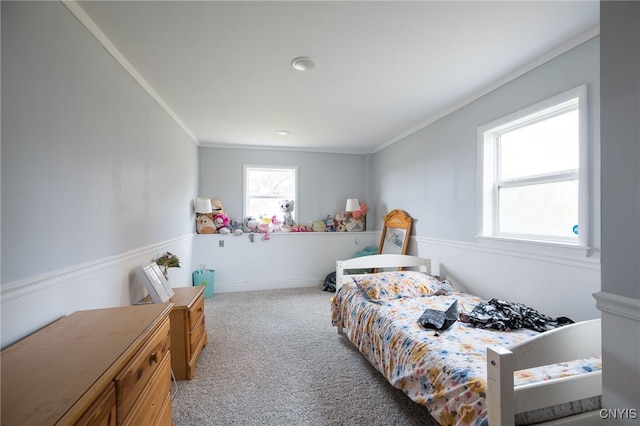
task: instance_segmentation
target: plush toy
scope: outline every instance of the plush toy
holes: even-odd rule
[[[230,230],[228,229],[229,223],[229,217],[224,214],[217,214],[213,217],[213,221],[215,225],[217,232],[223,235],[229,234]]]
[[[326,230],[326,225],[324,221],[320,220],[313,222],[312,226],[312,230],[315,232],[325,232]]]
[[[243,227],[241,223],[239,221],[235,220],[231,220],[228,227],[231,233],[235,236],[239,236],[243,234]]]
[[[327,214],[327,218],[324,220],[326,227],[326,232],[333,232],[336,230],[335,221],[335,220],[328,215]]]
[[[210,214],[198,214],[196,220],[196,229],[198,234],[214,234],[216,231],[216,227],[214,223],[213,218]]]
[[[218,214],[226,214],[224,208],[220,199],[216,197],[211,200],[212,212],[213,217]]]
[[[283,213],[283,218],[282,225],[292,226],[294,223],[292,215],[292,211],[294,210],[294,200],[282,200],[280,203],[280,208]]]
[[[270,240],[271,225],[270,221],[266,220],[262,220],[258,222],[257,229],[258,232],[264,234],[262,238],[262,240]]]
[[[367,207],[366,203],[360,203],[360,209],[357,211],[353,211],[351,217],[348,218],[346,224],[346,231],[351,232],[364,231],[366,226],[366,219]]]
[[[348,214],[345,212],[338,212],[335,217],[335,221],[336,231],[342,232],[346,231],[346,223],[348,219]]]
[[[355,210],[352,214],[353,218],[358,219],[362,218],[364,221],[364,216],[366,216],[367,208],[367,204],[365,203],[360,203],[360,210],[356,211]]]
[[[253,217],[249,216],[245,218],[245,232],[248,232],[253,233],[257,232],[258,222],[258,220]]]

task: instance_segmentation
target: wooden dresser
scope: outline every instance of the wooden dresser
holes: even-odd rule
[[[171,321],[171,363],[176,380],[189,380],[193,377],[197,360],[202,350],[207,344],[207,336],[205,326],[204,303],[204,286],[194,286],[190,287],[173,287],[174,295],[169,301],[174,304],[170,315]]]
[[[3,350],[1,356],[1,424],[6,425],[172,425],[171,390],[170,322],[171,303],[79,311],[55,322]]]

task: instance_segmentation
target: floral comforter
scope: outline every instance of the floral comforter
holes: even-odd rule
[[[459,308],[471,313],[474,306],[483,300],[478,297],[456,291],[443,295],[404,297],[372,302],[361,289],[352,283],[346,283],[332,300],[332,324],[346,329],[346,335],[373,366],[377,368],[394,387],[401,389],[414,401],[427,407],[434,418],[442,425],[477,425],[486,424],[487,413],[486,398],[486,347],[494,345],[507,346],[524,340],[539,333],[528,329],[522,329],[506,332],[477,328],[457,321],[451,328],[441,332],[425,329],[416,322],[426,308],[445,310],[457,299]],[[517,372],[514,379],[516,385],[583,373],[601,368],[601,358],[596,357]],[[520,423],[540,422],[559,413],[546,413],[520,414]],[[599,401],[591,401],[585,406],[563,408],[564,416],[595,409]]]

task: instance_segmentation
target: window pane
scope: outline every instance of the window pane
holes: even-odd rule
[[[248,172],[248,190],[250,196],[280,196],[284,197],[289,196],[294,193],[295,179],[295,170],[289,169],[274,170],[272,169],[253,169]]]
[[[274,215],[278,216],[280,220],[282,213],[279,206],[280,198],[276,199],[272,198],[249,198],[249,209],[250,215],[257,219],[261,216],[265,216],[270,218]]]
[[[296,188],[296,167],[246,167],[245,172],[246,188],[244,214],[255,218],[266,217],[271,218],[275,215],[281,220],[282,214],[280,207],[280,200],[295,200]],[[293,215],[295,221],[295,209]]]
[[[556,182],[525,186],[502,188],[499,193],[499,232],[530,235],[552,236],[566,238],[578,238],[573,232],[574,226],[578,224],[578,180],[572,181]]]
[[[578,108],[569,111],[558,114],[506,132],[500,133],[500,143],[499,147],[500,157],[500,179],[507,179],[544,174],[558,171],[579,169],[579,119]]]

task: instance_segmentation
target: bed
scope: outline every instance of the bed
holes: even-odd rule
[[[491,425],[536,424],[579,425],[600,424],[601,366],[600,319],[585,321],[542,332],[524,328],[510,331],[501,331],[474,327],[458,320],[445,331],[428,329],[417,323],[425,308],[444,310],[456,300],[461,311],[469,312],[484,299],[460,291],[430,275],[431,264],[428,259],[398,254],[380,254],[339,261],[336,265],[336,294],[332,299],[332,324],[351,341],[376,369],[395,387],[400,389],[415,402],[426,406],[433,417],[442,425]]]

